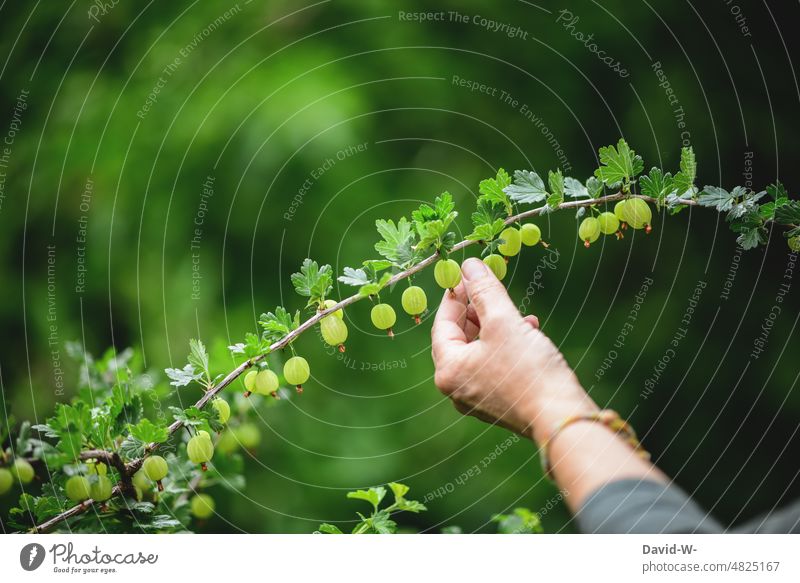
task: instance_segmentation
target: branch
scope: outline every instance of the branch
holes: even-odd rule
[[[271,345],[265,353],[244,362],[231,371],[218,383],[207,390],[194,406],[200,409],[253,365],[262,360],[270,353],[282,349],[329,314],[362,300],[366,297],[357,293],[322,311],[317,312],[285,336]],[[639,198],[652,203],[657,203],[655,198],[639,195],[619,193],[592,199],[583,199],[566,202],[552,208],[545,206],[539,207],[510,216],[505,221],[506,226],[524,219],[559,210],[573,209],[610,203],[629,198]],[[112,492],[112,496],[122,493],[125,485],[130,483],[131,476],[140,469],[146,456],[158,449],[160,443],[149,443],[145,450],[145,456],[132,461],[123,466],[113,464],[120,472],[122,479]],[[60,522],[86,511],[93,505],[94,501],[89,499],[33,528],[34,532],[45,532]],[[421,271],[436,262],[440,255],[438,251],[413,266],[393,276],[387,283],[388,287]],[[85,459],[106,455],[119,457],[116,453],[112,454],[103,451],[83,452],[80,458]],[[451,251],[459,251],[478,242],[466,239],[453,246]],[[177,420],[168,427],[170,436],[183,426],[183,422]],[[696,200],[682,200],[681,204],[690,206],[697,205]],[[91,453],[95,455],[83,456]]]
[[[120,491],[130,494],[135,492],[131,478],[132,474],[126,466],[122,459],[117,452],[111,452],[104,450],[89,450],[81,452],[79,458],[82,460],[88,460],[95,459],[112,466],[116,469],[120,476]]]

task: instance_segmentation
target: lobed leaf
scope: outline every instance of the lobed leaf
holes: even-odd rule
[[[291,281],[297,293],[302,296],[310,298],[308,304],[311,305],[322,303],[327,295],[332,290],[332,270],[330,265],[318,266],[317,262],[310,259],[306,258],[301,266],[300,271],[291,275]]]
[[[632,150],[624,139],[620,139],[615,147],[611,145],[600,148],[599,155],[602,166],[595,171],[595,176],[610,187],[615,188],[621,185],[625,192],[629,189],[628,184],[639,174],[644,170],[643,159]]]
[[[504,191],[511,200],[520,203],[533,203],[540,202],[546,199],[548,193],[545,188],[544,182],[540,176],[534,171],[522,170],[517,170],[514,174],[514,184],[505,187]]]
[[[641,193],[646,196],[656,199],[658,205],[664,204],[667,196],[675,190],[675,181],[670,173],[663,173],[658,167],[653,167],[648,174],[640,177]]]
[[[558,169],[554,172],[550,171],[548,175],[548,181],[551,193],[547,199],[547,205],[552,208],[554,208],[564,202],[565,184],[564,177],[560,169]]]
[[[501,167],[497,172],[496,177],[482,180],[479,184],[479,192],[482,194],[479,200],[483,199],[491,203],[501,204],[505,209],[507,214],[511,215],[513,211],[510,199],[504,189],[511,185],[511,179],[507,172]]]

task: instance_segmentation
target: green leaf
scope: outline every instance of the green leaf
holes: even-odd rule
[[[588,192],[591,198],[596,198],[603,194],[604,189],[604,185],[602,181],[593,176],[587,179],[585,184]]]
[[[452,197],[447,191],[435,198],[433,206],[426,204],[420,205],[419,209],[412,212],[412,218],[420,241],[414,246],[414,250],[420,252],[432,246],[437,249],[441,248],[447,235],[447,230],[457,215]]]
[[[624,139],[619,139],[616,148],[612,145],[600,148],[599,155],[602,166],[595,171],[595,176],[613,189],[622,184],[623,191],[627,192],[631,181],[644,170],[643,159],[632,150]]]
[[[727,220],[731,220],[739,218],[749,213],[753,213],[758,214],[759,208],[757,201],[766,196],[766,191],[757,192],[749,191],[746,187],[736,186],[731,194],[736,203],[728,213]]]
[[[505,211],[502,205],[483,199],[479,199],[476,211],[471,216],[474,227],[473,232],[466,236],[467,240],[482,241],[487,243],[493,240],[505,227],[504,221]]]
[[[217,410],[212,407],[205,409],[199,409],[193,405],[184,409],[177,407],[171,407],[169,408],[175,421],[179,421],[188,427],[199,427],[201,428],[208,427],[214,431],[218,431],[222,429],[222,425],[217,421],[215,424],[215,419],[217,419]]]
[[[344,284],[354,286],[359,286],[359,295],[366,296],[378,294],[388,282],[391,278],[391,273],[385,273],[379,276],[379,273],[391,265],[378,261],[364,261],[364,268],[360,268],[356,269],[348,267],[344,267],[344,275],[337,278]]]
[[[380,219],[376,221],[376,227],[383,240],[375,244],[375,249],[379,254],[395,264],[402,266],[410,266],[414,261],[416,257],[414,250],[415,235],[412,223],[408,221],[404,216],[396,224],[391,220],[386,220]]]
[[[302,296],[310,298],[307,305],[314,305],[323,303],[326,297],[332,288],[332,270],[330,265],[324,265],[320,268],[316,262],[307,257],[303,263],[299,272],[291,275],[291,281],[297,293]]]
[[[256,334],[249,332],[245,335],[245,343],[239,343],[229,346],[228,348],[232,354],[240,354],[245,356],[249,359],[266,354],[269,352],[270,343],[260,337]]]
[[[145,530],[156,531],[181,527],[182,525],[180,521],[169,515],[156,515],[149,521],[137,521],[137,526],[138,526]]]
[[[419,236],[419,242],[414,246],[414,250],[421,252],[430,247],[438,248],[441,241],[446,234],[447,226],[443,221],[435,220],[424,223],[417,224],[417,232]]]
[[[385,270],[395,266],[391,261],[385,260],[370,259],[362,262],[363,267],[369,279],[373,281],[378,279],[378,274]]]
[[[592,196],[589,192],[588,188],[577,179],[570,177],[564,177],[564,192],[567,197],[574,198],[592,198]]]
[[[466,239],[474,241],[482,241],[488,244],[504,229],[505,225],[502,219],[497,219],[494,223],[481,225],[476,226],[471,233],[466,236]]]
[[[327,523],[322,523],[318,529],[320,533],[329,534],[344,534],[339,528],[334,525]]]
[[[119,453],[122,457],[129,460],[135,459],[143,456],[147,447],[148,443],[138,439],[131,435],[128,435],[120,445]]]
[[[367,501],[372,505],[375,511],[377,511],[378,506],[383,499],[386,493],[386,489],[381,486],[369,488],[368,490],[362,490],[352,491],[347,493],[347,498]]]
[[[788,193],[783,185],[780,181],[776,181],[776,183],[768,185],[766,188],[766,192],[777,202],[788,200]]]
[[[195,367],[191,364],[186,364],[183,369],[171,368],[166,368],[165,372],[169,379],[171,379],[170,385],[178,387],[186,386],[195,381],[199,381],[203,378],[203,374],[200,372],[195,372]]]
[[[550,171],[548,174],[548,181],[551,193],[547,199],[547,205],[552,208],[554,208],[564,202],[565,187],[564,176],[559,168],[556,172]]]
[[[361,286],[358,291],[359,295],[364,296],[369,296],[378,294],[388,283],[391,278],[391,273],[384,273],[377,281]]]
[[[412,218],[415,223],[424,223],[428,221],[438,220],[449,223],[458,215],[454,212],[455,205],[449,192],[445,192],[435,198],[433,206],[425,203],[421,204],[418,210],[412,211]]]
[[[139,440],[148,443],[162,443],[168,439],[169,435],[167,427],[163,426],[158,426],[152,423],[149,419],[146,418],[141,420],[138,424],[129,427],[129,434]]]
[[[720,187],[710,186],[706,186],[701,193],[698,199],[698,204],[701,206],[714,208],[719,211],[724,212],[730,211],[733,206],[735,199],[735,195]]]
[[[650,170],[649,175],[642,176],[640,179],[641,190],[642,194],[656,199],[658,205],[662,205],[668,195],[675,190],[674,179],[670,173],[665,174],[658,168],[654,167]]]
[[[507,172],[501,167],[494,178],[483,179],[479,184],[480,199],[488,200],[488,202],[500,204],[505,208],[507,214],[511,215],[513,211],[509,197],[504,190],[511,185],[511,179]]]
[[[542,178],[535,171],[517,170],[514,174],[514,184],[505,187],[504,191],[510,199],[516,202],[529,204],[544,201],[548,195]]]
[[[269,312],[260,316],[259,323],[265,331],[264,339],[270,344],[279,340],[300,325],[300,312],[296,311],[294,317],[281,306],[278,306],[274,312]]]
[[[415,513],[418,513],[422,511],[426,511],[427,507],[423,504],[417,501],[404,499],[402,499],[396,503],[397,510]]]
[[[343,271],[344,275],[338,277],[339,281],[347,285],[354,286],[361,286],[370,282],[369,278],[364,270],[360,268],[345,267]]]
[[[796,225],[800,224],[800,201],[791,200],[775,209],[775,221],[780,224],[785,225]]]
[[[696,178],[696,173],[697,167],[695,155],[692,147],[684,147],[681,149],[680,166],[680,171],[675,175],[673,180],[674,188],[679,196],[689,192],[694,193],[694,182]]]
[[[91,411],[84,401],[77,401],[74,406],[63,404],[58,404],[53,417],[47,419],[47,424],[57,435],[59,439],[57,446],[58,450],[64,453],[72,459],[77,459],[85,439],[85,435],[91,432],[92,426]]]
[[[397,525],[395,521],[391,520],[390,514],[387,511],[383,510],[376,513],[369,519],[373,532],[377,534],[394,534],[397,530]]]
[[[543,532],[539,515],[526,508],[515,508],[512,514],[509,515],[499,514],[492,517],[492,521],[498,523],[498,532],[501,534],[531,534]]]
[[[188,361],[190,365],[194,366],[195,370],[200,371],[210,380],[210,374],[209,357],[206,349],[202,341],[195,339],[190,339],[190,353],[188,357]]]
[[[754,228],[743,231],[737,238],[737,243],[745,250],[756,248],[763,242],[761,230],[760,228]]]
[[[408,486],[401,483],[390,482],[388,485],[390,489],[391,489],[396,500],[402,499],[409,490],[410,489]]]
[[[30,523],[29,516],[33,517],[36,523],[40,523],[62,512],[64,505],[54,496],[42,496],[36,497],[26,493],[20,495],[17,506],[13,508],[9,511],[9,515],[26,523]]]

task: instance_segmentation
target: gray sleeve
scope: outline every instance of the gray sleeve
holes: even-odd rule
[[[644,534],[661,533],[665,534],[694,533],[723,533],[723,527],[705,512],[678,487],[649,480],[626,479],[609,483],[599,488],[589,496],[576,514],[580,530],[585,533],[633,533]]]
[[[766,513],[739,526],[732,528],[730,532],[739,533],[769,533],[800,534],[800,500],[797,500],[780,510]]]

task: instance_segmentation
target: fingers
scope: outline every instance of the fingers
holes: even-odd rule
[[[477,338],[480,332],[480,323],[475,308],[471,304],[467,306],[465,326],[464,326],[467,342],[472,342]]]
[[[445,291],[443,298],[437,312],[432,329],[432,353],[435,364],[445,358],[448,354],[466,344],[467,338],[465,331],[465,326],[467,315],[467,303],[466,294],[461,284],[455,290],[455,296],[449,291]]]
[[[476,258],[468,258],[462,265],[463,284],[470,302],[474,306],[478,319],[484,328],[501,323],[507,325],[520,319],[520,314],[512,302],[505,288],[483,262]]]

